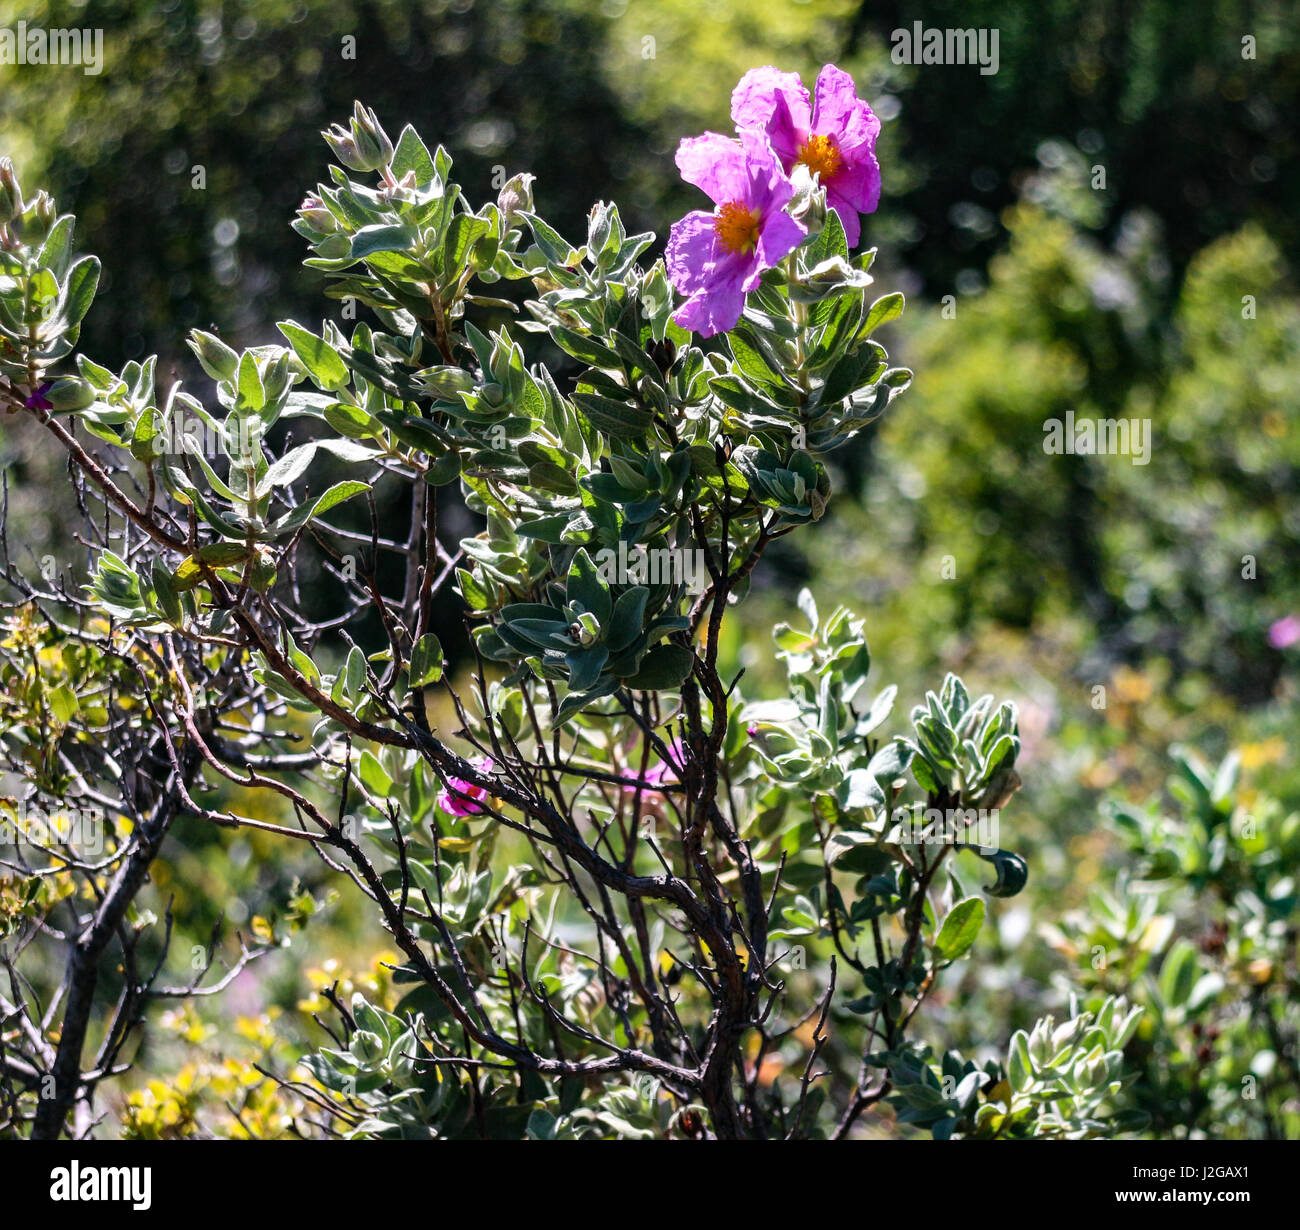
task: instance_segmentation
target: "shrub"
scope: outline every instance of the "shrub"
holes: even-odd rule
[[[28,203],[6,164],[0,314],[5,409],[36,419],[66,452],[90,560],[84,585],[70,570],[25,574],[5,552],[5,581],[19,593],[4,639],[6,767],[20,778],[3,917],[13,953],[32,963],[62,953],[66,992],[53,1012],[22,993],[5,1002],[4,1097],[10,1132],[86,1131],[100,1084],[118,1074],[152,1003],[217,991],[284,935],[267,928],[218,976],[211,946],[191,982],[163,985],[171,927],[144,906],[149,867],[180,816],[304,844],[368,900],[396,945],[397,1004],[337,1000],[335,1042],[305,1060],[313,1097],[348,1135],[532,1137],[609,1135],[844,1136],[881,1103],[936,1135],[1095,1134],[1113,1129],[1099,1108],[1119,1087],[1118,1050],[1132,1019],[1115,1003],[1015,1042],[1005,1065],[931,1060],[916,1025],[943,972],[971,952],[990,896],[1012,896],[1027,880],[1025,860],[997,843],[998,814],[1019,786],[1017,711],[948,676],[888,739],[895,688],[870,689],[864,621],[799,594],[799,616],[773,630],[786,695],[751,699],[719,667],[723,624],[769,544],[821,519],[832,493],[822,456],[851,439],[909,384],[871,334],[902,311],[901,295],[871,298],[871,253],[851,254],[842,209],[865,207],[778,159],[762,134],[705,138],[716,209],[679,222],[665,263],[637,264],[654,237],[627,234],[613,204],[594,206],[584,243],[572,244],[534,212],[529,175],[475,208],[451,179],[451,159],[407,127],[394,142],[359,103],[351,125],[325,134],[339,160],[294,221],[333,297],[369,309],[373,323],[278,326],[287,344],[233,351],[214,332],[194,332],[190,345],[214,385],[207,399],[160,381],[154,359],[110,372],[75,350],[100,266],[72,255],[73,221],[41,194]],[[436,608],[460,602],[471,630],[470,661],[457,673],[432,630]],[[440,536],[438,490],[455,483],[485,528],[451,546]],[[130,1130],[155,1133],[168,1116],[137,1096]],[[1066,1074],[1073,1102],[1062,1103],[1050,1072],[1026,1069],[1025,1054]],[[308,926],[315,903],[304,894],[288,923]],[[750,178],[713,183],[728,158]],[[840,165],[821,145],[819,169],[830,180]],[[703,320],[704,347],[677,320]],[[36,822],[71,814],[76,829]]]

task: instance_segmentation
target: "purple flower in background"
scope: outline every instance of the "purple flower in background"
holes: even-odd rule
[[[1300,617],[1294,614],[1283,617],[1272,624],[1269,629],[1268,638],[1269,644],[1276,649],[1283,649],[1288,648],[1300,641]]]
[[[679,325],[707,337],[733,328],[743,312],[745,293],[756,288],[763,271],[774,266],[804,238],[807,230],[783,211],[794,191],[765,139],[756,133],[743,133],[739,142],[713,132],[681,141],[675,160],[684,179],[705,191],[716,202],[714,212],[694,211],[673,225],[665,254],[668,273],[674,287],[688,299],[674,318]]]
[[[437,802],[440,809],[450,814],[461,817],[480,813],[486,808],[473,800],[486,798],[488,793],[487,788],[452,776],[438,797]],[[490,772],[494,766],[492,757],[485,757],[476,762],[475,768],[484,773]],[[453,789],[470,798],[463,798],[451,792]]]
[[[852,76],[830,63],[820,71],[812,101],[798,75],[763,66],[747,72],[732,94],[732,117],[739,132],[764,132],[787,174],[801,163],[817,174],[827,193],[827,205],[838,212],[850,248],[855,247],[860,237],[859,213],[872,213],[880,202],[881,178],[874,147],[882,125],[867,103],[858,98]]]
[[[628,793],[635,793],[639,788],[644,791],[653,791],[667,779],[675,781],[680,778],[681,768],[685,762],[685,751],[681,740],[675,738],[667,745],[671,760],[660,760],[647,766],[643,773],[638,773],[634,778],[626,779],[622,789]]]
[[[30,409],[53,410],[53,405],[45,396],[52,387],[52,382],[46,381],[38,386],[26,399],[24,403],[25,407]]]

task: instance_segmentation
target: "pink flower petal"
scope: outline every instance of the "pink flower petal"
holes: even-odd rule
[[[645,791],[661,784],[667,779],[675,782],[680,779],[681,769],[685,762],[684,750],[680,740],[674,737],[668,745],[669,758],[654,761],[646,767],[645,771],[629,779],[622,788],[625,792],[634,793],[638,790],[638,782],[643,783],[641,789]],[[637,756],[638,765],[640,755],[638,751]]]
[[[855,159],[847,159],[844,166],[828,185],[828,198],[835,197],[831,204],[847,206],[859,213],[873,213],[879,204],[881,189],[881,178],[879,166],[874,156],[859,154]]]
[[[716,259],[717,238],[714,227],[715,217],[711,212],[694,211],[672,225],[665,253],[665,262],[670,281],[679,292],[690,294],[704,287]]]
[[[437,797],[437,805],[443,811],[459,817],[478,814],[486,810],[484,806],[472,800],[486,798],[488,793],[487,788],[452,776]],[[483,773],[490,773],[494,766],[492,757],[482,757],[474,766]]]
[[[747,130],[764,133],[787,171],[797,158],[798,149],[809,131],[811,116],[809,94],[796,73],[783,73],[770,65],[748,71],[732,93],[732,119],[740,133]]]
[[[732,92],[731,115],[738,129],[763,130],[772,113],[773,99],[779,96],[785,99],[792,115],[806,128],[811,115],[809,93],[797,73],[781,71],[772,66],[763,66],[747,71]]]
[[[724,333],[735,327],[743,311],[745,295],[740,280],[728,280],[715,283],[707,289],[696,292],[679,310],[673,318],[678,325],[707,338],[719,333]]]
[[[857,126],[870,120],[874,122],[878,134],[879,122],[866,104],[857,97],[856,87],[851,75],[831,63],[822,68],[817,81],[811,128],[813,132],[846,137],[857,134]]]
[[[747,167],[745,150],[738,141],[717,133],[707,132],[698,137],[682,139],[676,153],[676,162],[683,179],[704,191],[717,203],[743,197],[747,180]]]
[[[1300,616],[1292,614],[1284,617],[1274,622],[1269,628],[1268,639],[1271,646],[1276,649],[1283,649],[1288,648],[1300,641]]]
[[[844,232],[847,245],[851,251],[860,241],[861,229],[858,209],[832,188],[827,189],[827,206],[838,214]]]
[[[763,270],[774,266],[799,244],[807,236],[807,229],[784,212],[776,212],[771,215],[761,231],[757,251],[759,264],[745,284],[746,291],[757,287]]]

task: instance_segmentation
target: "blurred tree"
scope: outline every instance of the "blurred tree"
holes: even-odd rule
[[[1114,226],[1138,207],[1153,211],[1164,223],[1176,271],[1206,243],[1256,218],[1269,227],[1292,262],[1300,258],[1300,230],[1293,204],[1300,190],[1295,117],[1300,108],[1300,29],[1291,0],[1223,0],[1189,5],[1183,0],[1045,0],[1022,6],[999,0],[860,0],[847,39],[848,55],[873,42],[887,44],[895,28],[986,28],[998,31],[998,72],[985,76],[975,67],[944,65],[900,68],[901,80],[890,84],[902,103],[896,143],[906,154],[911,181],[900,204],[913,214],[909,260],[924,274],[931,297],[975,283],[989,257],[1004,241],[997,217],[1018,195],[1042,141],[1063,138],[1087,152],[1086,175],[1102,167]]]
[[[542,172],[537,197],[558,221],[576,230],[591,203],[592,184],[617,191],[629,172],[622,151],[644,147],[643,134],[623,116],[603,77],[601,27],[566,0],[507,0],[489,5],[465,0],[425,0],[415,5],[389,0],[328,0],[308,6],[292,0],[168,0],[156,5],[114,0],[93,7],[57,0],[22,8],[28,24],[56,28],[97,24],[105,28],[106,66],[98,77],[70,67],[0,68],[0,121],[21,159],[26,180],[44,182],[81,221],[82,242],[106,254],[105,310],[86,326],[85,349],[110,364],[156,351],[175,359],[184,329],[216,323],[237,345],[250,330],[295,312],[309,320],[320,316],[319,278],[296,267],[302,244],[287,229],[299,200],[323,175],[328,153],[317,131],[347,114],[361,95],[394,131],[416,118],[454,150],[464,182],[486,193],[495,179],[527,168]]]

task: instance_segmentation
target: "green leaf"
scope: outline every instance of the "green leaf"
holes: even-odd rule
[[[414,128],[409,124],[403,129],[395,148],[391,168],[393,175],[400,180],[409,172],[413,172],[417,185],[423,186],[433,181],[436,177],[435,165],[427,148]]]
[[[182,606],[172,585],[170,573],[160,558],[154,558],[151,567],[151,579],[159,607],[170,622],[180,624],[182,617]]]
[[[867,337],[876,329],[900,317],[905,307],[905,298],[901,292],[892,292],[875,301],[869,309],[858,335],[861,339]]]
[[[400,225],[369,225],[361,228],[352,239],[350,255],[354,258],[363,258],[377,252],[406,252],[414,245],[415,235],[410,228]]]
[[[448,229],[444,243],[444,269],[448,275],[453,275],[464,266],[467,257],[474,244],[490,230],[490,222],[472,214],[462,213],[454,217]]]
[[[944,961],[953,961],[964,955],[973,945],[981,929],[985,915],[985,903],[981,897],[968,897],[956,903],[945,918],[934,943],[937,955]]]
[[[289,342],[319,388],[327,392],[336,392],[347,386],[349,379],[349,372],[339,352],[329,342],[292,322],[281,322],[276,326]]]
[[[348,698],[357,698],[361,697],[366,677],[366,661],[365,656],[361,649],[354,645],[350,649],[345,662],[342,674]]]
[[[240,360],[237,373],[237,393],[236,408],[242,412],[256,413],[262,409],[265,404],[265,392],[261,376],[257,367],[256,359],[252,352],[246,351]]]
[[[1028,877],[1028,868],[1024,859],[1015,853],[999,849],[990,853],[986,853],[975,847],[967,847],[980,857],[994,866],[997,873],[995,883],[984,890],[990,895],[998,897],[1010,897],[1016,895],[1025,887]]]
[[[333,402],[325,407],[322,413],[327,423],[342,436],[353,439],[362,439],[376,434],[379,429],[377,424],[370,414],[362,408],[343,402]]]
[[[171,576],[171,585],[175,591],[182,592],[192,589],[202,581],[206,566],[214,568],[229,567],[243,563],[248,554],[247,544],[240,542],[223,542],[206,544],[197,554],[188,557],[180,563]]]
[[[62,315],[70,327],[79,324],[89,310],[97,289],[100,273],[100,262],[96,257],[88,256],[78,261],[70,270],[65,285],[65,294]]]
[[[57,721],[66,725],[75,716],[79,708],[79,702],[75,691],[66,684],[60,684],[48,690],[47,695],[51,711]]]
[[[568,267],[577,263],[581,254],[575,249],[541,218],[527,211],[520,211],[520,216],[527,220],[533,232],[534,237],[545,258],[554,266]]]
[[[355,480],[346,480],[331,487],[314,501],[310,501],[300,506],[273,524],[272,531],[278,533],[296,529],[339,504],[370,489],[369,484]]]
[[[582,335],[562,326],[555,325],[550,328],[550,334],[558,346],[571,356],[577,358],[593,367],[611,369],[617,371],[622,369],[622,361],[616,352],[596,340]]]
[[[650,650],[642,661],[637,672],[625,681],[629,687],[639,690],[659,690],[677,688],[691,672],[695,660],[693,652],[689,649],[670,642],[665,642]]]
[[[414,690],[438,681],[442,678],[443,668],[443,652],[438,638],[432,634],[426,634],[413,646],[410,657],[409,688]]]
[[[871,776],[886,784],[901,776],[912,762],[914,754],[910,745],[900,739],[895,739],[879,749],[868,764],[867,771]]]
[[[784,383],[779,375],[774,371],[760,351],[743,337],[738,329],[725,337],[734,361],[744,377],[763,385],[781,387]]]
[[[394,787],[392,779],[370,750],[363,750],[358,763],[358,773],[364,785],[373,793],[386,799],[392,792]]]
[[[839,402],[862,388],[869,386],[876,375],[876,368],[883,368],[878,347],[873,344],[864,346],[859,350],[840,359],[830,371],[821,390],[820,401],[823,406],[829,406]]]
[[[576,494],[578,490],[577,484],[572,474],[548,458],[532,464],[529,468],[529,484],[542,490],[563,494]]]
[[[629,438],[643,437],[653,423],[653,416],[650,411],[594,394],[574,393],[573,400],[589,423],[598,430],[609,436]]]
[[[611,653],[619,653],[628,648],[642,632],[644,627],[644,613],[650,590],[642,586],[636,586],[627,590],[615,601],[606,631],[605,642]]]
[[[1172,1008],[1179,1008],[1187,1003],[1196,984],[1199,972],[1195,947],[1185,939],[1179,939],[1166,954],[1159,975],[1159,987],[1165,1003]]]
[[[843,830],[835,833],[827,840],[825,850],[825,860],[828,866],[834,866],[858,849],[874,847],[878,845],[878,839],[870,833],[851,830]]]
[[[37,264],[51,270],[58,279],[62,280],[65,276],[70,255],[75,222],[73,215],[66,214],[58,218],[41,247],[37,257]]]
[[[575,555],[567,579],[567,599],[569,603],[580,604],[584,610],[592,613],[603,627],[610,619],[612,602],[608,587],[600,576],[585,549],[579,549]]]
[[[274,462],[258,484],[259,491],[265,491],[280,487],[288,487],[305,473],[315,453],[317,446],[315,440],[295,447]]]
[[[1015,1091],[1024,1092],[1032,1082],[1033,1078],[1027,1035],[1024,1030],[1018,1030],[1013,1036],[1010,1043],[1007,1069],[1009,1082]]]
[[[467,569],[457,568],[457,575],[460,591],[471,610],[480,611],[488,609],[492,602],[491,596],[486,588]]]
[[[821,232],[807,241],[804,250],[804,257],[808,267],[813,267],[837,255],[847,260],[849,251],[842,223],[834,210],[829,210]]]

